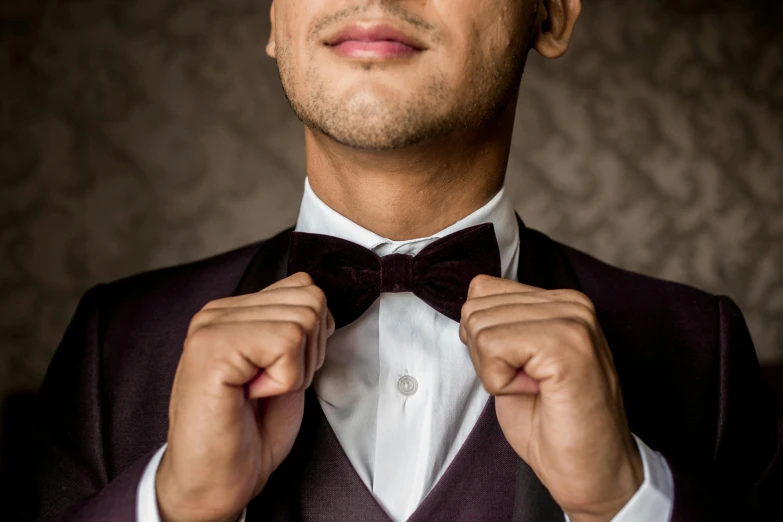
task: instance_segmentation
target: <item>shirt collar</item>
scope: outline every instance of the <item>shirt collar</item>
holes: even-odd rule
[[[519,231],[514,208],[506,194],[504,185],[487,203],[467,216],[431,236],[398,241],[385,238],[357,224],[331,208],[316,195],[309,184],[309,179],[305,177],[304,192],[295,231],[329,235],[352,241],[371,250],[380,256],[396,253],[415,255],[429,244],[451,233],[476,225],[489,222],[493,224],[501,256],[501,268],[503,277],[516,280],[519,249]]]

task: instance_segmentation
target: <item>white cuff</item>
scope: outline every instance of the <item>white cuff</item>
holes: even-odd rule
[[[157,472],[159,466],[166,448],[168,444],[164,444],[153,456],[145,469],[137,489],[136,518],[136,522],[161,522],[157,501],[155,480]],[[245,522],[246,518],[246,508],[242,513],[237,522]]]
[[[641,486],[622,509],[615,516],[611,522],[669,522],[673,505],[674,487],[671,471],[664,457],[659,453],[652,450],[637,436],[633,435],[640,453],[643,466],[644,478]],[[569,518],[566,514],[565,519],[570,522]]]

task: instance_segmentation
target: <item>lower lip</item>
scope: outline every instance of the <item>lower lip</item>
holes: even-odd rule
[[[340,56],[352,58],[383,60],[408,57],[418,53],[420,50],[397,41],[384,40],[374,41],[366,41],[348,40],[330,47]]]

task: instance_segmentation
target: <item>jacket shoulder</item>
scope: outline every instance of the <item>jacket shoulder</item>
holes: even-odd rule
[[[627,312],[663,313],[667,311],[691,313],[705,309],[716,318],[719,296],[687,284],[664,279],[617,267],[577,249],[554,241],[568,259],[580,284],[588,296],[596,296],[606,313],[613,311],[617,313]]]
[[[666,452],[667,456],[678,455],[684,458],[696,455],[707,463],[716,447],[721,367],[721,311],[726,303],[734,304],[729,298],[711,294],[688,285],[652,277],[613,266],[579,250],[558,243],[558,247],[569,261],[583,291],[594,303],[598,320],[612,353],[620,381],[629,422],[633,431],[653,447]],[[672,438],[664,426],[670,427],[679,437]]]
[[[232,296],[254,256],[268,240],[264,239],[223,253],[194,261],[146,271],[110,282],[99,285],[95,289],[102,343],[109,359],[114,355],[129,355],[133,352],[167,351],[174,346],[181,346],[191,319],[206,303],[219,298]]]
[[[651,368],[663,361],[676,361],[679,366],[686,360],[703,365],[704,371],[716,364],[720,348],[719,332],[721,321],[721,308],[727,303],[736,307],[730,298],[709,293],[689,285],[654,277],[613,266],[573,247],[557,243],[568,260],[583,291],[594,303],[598,319],[610,343],[614,343],[613,351],[630,351],[636,363]]]
[[[106,304],[117,305],[124,303],[149,306],[157,303],[171,305],[175,302],[179,305],[231,295],[248,266],[252,258],[267,240],[260,240],[235,249],[193,261],[145,271],[100,285]]]

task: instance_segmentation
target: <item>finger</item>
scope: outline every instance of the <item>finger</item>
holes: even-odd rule
[[[221,298],[208,302],[202,309],[246,306],[268,302],[272,298],[270,294],[276,296],[294,289],[305,289],[309,287],[318,288],[314,285],[311,277],[306,272],[300,272],[281,280],[257,292],[246,294]]]
[[[332,313],[327,308],[328,326],[328,335],[330,336],[335,332],[336,328],[336,322],[334,318]]]
[[[307,286],[314,285],[314,281],[308,273],[304,272],[297,272],[268,286],[260,291],[262,292],[268,290],[287,287]]]
[[[321,337],[318,346],[318,351],[316,367],[316,371],[322,367],[325,361],[325,355],[328,339],[335,331],[335,321],[333,316],[328,308],[325,308],[324,313],[324,320],[321,326]]]
[[[196,331],[186,342],[182,357],[191,362],[187,365],[200,375],[199,382],[216,383],[228,389],[247,386],[252,382],[256,397],[271,396],[289,392],[301,388],[305,369],[305,350],[307,337],[301,325],[293,321],[260,321],[252,322],[210,324]]]
[[[595,314],[596,310],[593,302],[588,296],[578,290],[568,289],[557,289],[553,290],[549,290],[548,294],[556,299],[579,304],[590,310]]]
[[[559,300],[576,302],[594,310],[594,306],[590,298],[582,292],[572,289],[560,289],[548,290],[528,285],[512,280],[484,275],[478,275],[471,280],[468,293],[468,300],[475,297],[480,297],[513,293],[520,294],[534,294],[552,298],[554,300]]]
[[[464,327],[464,323],[468,317],[477,311],[503,305],[519,303],[545,303],[552,302],[547,298],[531,293],[511,293],[469,298],[463,305],[461,309],[461,314],[459,336],[463,343],[467,343],[466,331]]]
[[[317,367],[319,352],[319,345],[321,341],[322,320],[319,313],[316,317],[316,323],[313,329],[308,332],[305,353],[305,376],[301,387],[296,391],[302,391],[307,389],[312,382],[314,373]]]
[[[317,363],[316,370],[320,369],[323,365],[325,361],[325,355],[328,339],[335,331],[335,321],[333,316],[327,307],[325,310],[325,320],[322,326],[323,330],[323,336],[319,346],[318,360]]]
[[[481,274],[476,276],[470,281],[467,298],[486,295],[508,293],[540,291],[544,289],[542,289],[508,279]]]
[[[228,323],[271,321],[285,322],[290,321],[300,324],[307,337],[305,352],[305,376],[303,384],[304,390],[310,385],[314,373],[318,367],[321,350],[320,346],[323,329],[321,325],[325,320],[321,320],[318,313],[310,306],[303,305],[273,304],[257,306],[236,308],[218,308],[205,310],[194,316],[188,331],[189,336],[199,329],[209,325]]]
[[[594,316],[590,310],[583,305],[572,302],[552,301],[548,302],[526,303],[515,302],[491,307],[475,309],[466,313],[460,323],[460,337],[472,341],[481,330],[488,327],[516,322],[541,320],[561,318],[569,318],[581,321],[591,330],[594,342],[597,335],[597,324]]]
[[[524,382],[517,377],[520,370],[538,383],[540,387],[559,388],[568,387],[572,390],[586,390],[581,383],[589,376],[601,375],[603,371],[594,351],[574,349],[574,345],[582,345],[589,341],[589,332],[580,322],[564,319],[550,319],[520,323],[502,324],[484,329],[476,338],[471,348],[478,363],[477,372],[485,387],[490,393],[499,395],[517,393],[524,393]]]
[[[310,286],[289,286],[270,289],[261,292],[219,299],[209,302],[201,310],[208,310],[218,308],[236,308],[261,305],[266,304],[273,304],[278,302],[286,304],[299,304],[311,294],[315,297],[315,292],[307,289],[318,287]]]
[[[539,385],[537,381],[528,375],[521,369],[513,369],[509,366],[508,371],[508,378],[509,382],[505,386],[504,394],[516,393],[531,394],[539,393]],[[478,350],[472,348],[472,343],[469,347],[469,354],[477,374],[480,378],[484,374],[484,370],[482,366],[482,362],[483,358],[479,356]],[[485,387],[489,392],[490,388],[485,384]]]
[[[266,321],[296,321],[306,328],[313,323],[312,319],[315,312],[312,307],[305,304],[291,304],[282,303],[242,307],[216,308],[201,311],[193,317],[189,326],[188,335],[209,324]]]

